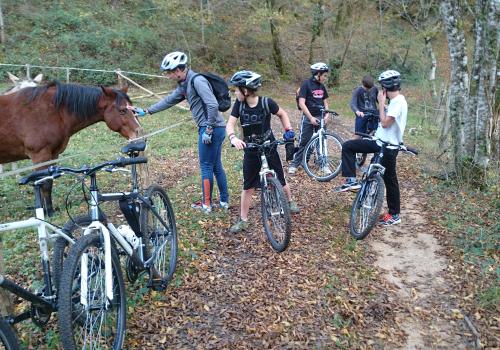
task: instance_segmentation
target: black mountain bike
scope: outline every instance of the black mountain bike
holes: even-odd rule
[[[364,112],[364,117],[362,118],[366,118],[367,131],[366,134],[372,136],[374,135],[376,130],[378,126],[379,118],[379,114],[374,112]],[[358,169],[363,170],[363,166],[365,163],[367,155],[366,153],[356,153],[356,165]]]
[[[304,169],[309,176],[314,179],[321,182],[329,181],[338,175],[341,169],[341,157],[343,140],[339,135],[331,131],[327,131],[324,116],[327,112],[334,116],[339,116],[334,110],[327,110],[321,107],[321,116],[319,117],[320,125],[318,129],[313,135],[306,146],[303,155],[303,165]]]
[[[418,154],[417,150],[402,145],[395,145],[385,142],[367,134],[359,133],[355,133],[367,139],[376,140],[382,144],[380,152],[375,153],[367,170],[363,175],[361,182],[361,186],[353,202],[350,219],[350,233],[355,239],[360,240],[366,237],[378,220],[382,207],[384,196],[385,185],[382,177],[386,169],[381,164],[384,154],[386,148],[402,151],[409,154],[416,155]]]
[[[291,214],[288,199],[285,194],[282,186],[274,170],[270,169],[266,157],[266,153],[279,145],[288,143],[285,141],[279,140],[271,141],[267,140],[261,144],[253,143],[246,143],[246,148],[252,149],[253,148],[258,150],[261,160],[261,169],[259,173],[261,186],[261,211],[264,230],[269,241],[274,250],[278,252],[282,252],[288,247],[291,237]]]

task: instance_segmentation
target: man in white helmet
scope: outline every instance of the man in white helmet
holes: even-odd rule
[[[221,159],[222,146],[225,136],[225,121],[219,110],[219,106],[210,84],[205,77],[188,68],[188,58],[185,53],[176,51],[166,55],[161,64],[160,68],[168,78],[177,82],[178,86],[173,92],[157,103],[144,110],[137,107],[136,111],[139,116],[156,113],[171,107],[187,99],[194,120],[198,127],[199,136],[198,141],[199,159],[201,171],[202,187],[202,201],[192,204],[193,208],[209,213],[212,208],[213,177],[215,176],[220,193],[220,208],[228,209],[228,193],[226,176]]]
[[[299,144],[298,149],[295,153],[292,161],[287,172],[291,175],[294,175],[299,167],[302,163],[303,153],[308,142],[311,138],[313,134],[319,128],[319,122],[318,118],[322,115],[320,108],[328,109],[328,101],[327,103],[328,93],[325,85],[329,71],[329,66],[321,61],[310,66],[311,72],[311,77],[302,83],[298,93],[298,104],[302,112],[302,116],[300,130]],[[325,169],[326,173],[331,170]]]
[[[391,144],[396,145],[403,143],[403,136],[407,119],[407,111],[408,107],[405,98],[400,92],[401,77],[399,72],[392,70],[388,70],[380,74],[378,80],[382,88],[378,94],[379,111],[380,123],[374,136],[378,139]],[[399,150],[385,148],[382,164],[385,168],[383,177],[386,189],[388,212],[381,216],[379,223],[383,225],[392,225],[401,223],[400,212],[400,194],[398,180],[396,170],[396,158]],[[346,141],[342,147],[342,176],[346,177],[346,182],[335,191],[340,192],[360,189],[361,185],[356,181],[355,153],[375,153],[380,151],[382,145],[376,140],[359,139]],[[386,108],[385,104],[388,97],[391,101]]]

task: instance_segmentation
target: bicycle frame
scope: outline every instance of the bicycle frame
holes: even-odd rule
[[[95,231],[101,232],[103,238],[105,257],[105,271],[106,295],[108,299],[108,306],[113,299],[112,261],[111,260],[111,236],[113,237],[126,254],[132,258],[135,264],[144,268],[148,268],[155,260],[159,251],[167,244],[167,241],[153,251],[150,258],[144,262],[143,250],[138,248],[136,252],[133,247],[123,236],[113,224],[109,222],[105,226],[99,219],[99,203],[106,201],[118,201],[126,198],[138,200],[152,212],[164,226],[168,226],[155,209],[148,202],[145,197],[139,194],[137,180],[135,163],[132,166],[132,178],[133,188],[132,192],[114,193],[108,193],[100,194],[97,185],[97,181],[95,173],[90,176],[91,180],[90,193],[90,206],[89,210],[92,221],[90,225],[86,227],[83,234],[87,235]],[[88,275],[88,255],[84,253],[81,260],[81,304],[88,307],[86,298]],[[143,246],[143,237],[138,237],[139,241],[139,247]]]
[[[20,286],[14,282],[0,275],[0,287],[7,290],[36,305],[42,307],[48,311],[52,312],[57,310],[56,295],[52,285],[50,267],[50,263],[48,247],[48,241],[61,237],[73,244],[74,240],[61,229],[46,221],[45,220],[44,210],[41,204],[40,186],[47,178],[35,181],[35,216],[27,219],[0,224],[0,233],[21,229],[36,228],[38,235],[38,239],[40,251],[40,255],[44,276],[44,290],[41,296],[35,294]],[[21,321],[30,317],[30,312],[28,311],[12,318],[8,317],[9,323],[16,323]]]

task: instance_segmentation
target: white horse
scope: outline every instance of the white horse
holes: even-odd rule
[[[41,82],[43,78],[43,74],[39,74],[33,79],[30,78],[22,80],[18,77],[7,71],[9,78],[14,85],[14,86],[8,89],[1,94],[6,95],[14,93],[22,89],[29,87],[34,87],[38,86]],[[12,163],[12,170],[18,169],[16,163]],[[0,163],[0,173],[4,172],[3,171],[3,167]]]
[[[11,94],[28,87],[34,87],[38,86],[41,82],[43,78],[43,74],[39,74],[33,79],[30,78],[23,80],[9,72],[7,72],[9,78],[14,85],[14,86],[3,92],[3,95]]]

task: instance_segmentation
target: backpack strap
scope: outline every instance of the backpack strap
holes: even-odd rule
[[[262,105],[264,112],[265,110],[266,116],[266,117],[270,115],[270,111],[268,102],[268,98],[264,96],[264,97],[261,98]]]
[[[195,78],[203,74],[197,73],[192,77],[190,81],[191,83],[191,87],[198,96],[199,97],[202,104],[203,109],[205,117],[208,121],[208,114],[206,105],[202,99],[199,95],[199,94],[196,89],[194,83]]]
[[[245,101],[238,101],[240,102],[239,111],[239,116],[241,122],[241,118],[243,113]]]

